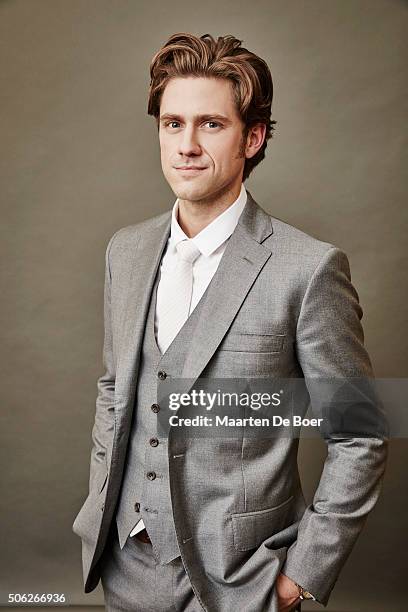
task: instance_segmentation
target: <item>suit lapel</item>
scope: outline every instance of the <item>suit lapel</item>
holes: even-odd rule
[[[171,211],[160,219],[156,226],[142,236],[132,258],[129,279],[128,290],[125,300],[125,310],[123,322],[115,390],[117,408],[124,407],[133,396],[137,381],[141,345],[154,281],[170,232],[171,222]]]
[[[271,219],[255,201],[248,191],[248,200],[235,229],[228,242],[222,258],[215,274],[208,288],[198,322],[187,353],[181,378],[189,379],[190,385],[201,373],[215,352],[231,324],[250,289],[265,264],[273,253],[261,243],[273,233]]]

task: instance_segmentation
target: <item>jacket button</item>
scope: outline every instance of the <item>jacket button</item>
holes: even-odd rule
[[[141,503],[137,502],[134,504],[134,508],[135,512],[140,512],[140,504]]]
[[[158,373],[158,377],[160,380],[164,380],[167,376],[166,372],[164,371],[159,371]]]
[[[159,443],[159,440],[156,438],[151,438],[149,441],[150,445],[153,447],[157,447]]]
[[[155,403],[156,404],[152,404],[151,409],[154,413],[158,413],[160,411],[160,407],[159,405]]]
[[[146,474],[146,475],[149,480],[153,481],[156,477],[156,473],[153,471],[151,471]]]

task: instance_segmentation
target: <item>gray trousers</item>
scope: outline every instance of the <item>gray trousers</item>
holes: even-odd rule
[[[107,612],[202,612],[202,608],[195,596],[180,556],[164,566],[159,565],[154,556],[151,544],[142,542],[135,537],[128,538],[123,549],[120,548],[115,525],[111,531],[107,544],[100,563],[102,584]],[[301,610],[300,603],[294,610]]]
[[[159,565],[154,556],[151,544],[142,542],[134,537],[128,538],[122,550],[119,545],[116,528],[112,528],[110,535],[100,563],[101,573],[101,580],[104,593],[106,611],[111,612],[202,612],[202,608],[195,596],[180,556],[164,566]]]

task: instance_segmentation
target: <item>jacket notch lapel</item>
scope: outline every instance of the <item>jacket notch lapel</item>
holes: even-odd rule
[[[272,254],[271,250],[262,244],[273,232],[271,218],[253,199],[248,191],[248,200],[237,225],[229,240],[217,270],[206,292],[204,304],[185,360],[182,377],[188,379],[190,383],[198,377],[210,360],[229,328],[257,277]]]
[[[125,309],[122,326],[122,331],[117,369],[115,397],[115,405],[118,410],[126,409],[133,397],[137,383],[140,353],[150,300],[155,278],[170,233],[171,213],[166,218],[142,237],[133,254],[129,272],[128,291],[125,300]]]

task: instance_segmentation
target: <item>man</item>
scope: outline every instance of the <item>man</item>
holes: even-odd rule
[[[232,35],[215,39],[182,33],[172,36],[152,60],[148,112],[157,119],[163,172],[177,199],[171,211],[114,233],[106,250],[104,372],[99,380],[88,497],[75,521],[74,530],[82,538],[85,592],[93,591],[101,576],[107,610],[286,612],[298,608],[302,599],[314,599],[324,605],[378,495],[386,458],[386,441],[380,437],[326,437],[328,453],[319,485],[311,505],[304,502],[297,466],[298,438],[258,439],[243,434],[234,438],[176,438],[171,429],[167,437],[158,435],[158,420],[164,409],[158,401],[158,384],[166,379],[224,378],[373,378],[371,364],[363,344],[362,311],[353,287],[346,255],[333,245],[317,240],[266,213],[245,189],[243,182],[262,159],[275,122],[271,122],[272,80],[266,62],[245,49]],[[320,400],[312,384],[308,386],[312,405]]]

